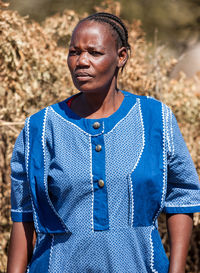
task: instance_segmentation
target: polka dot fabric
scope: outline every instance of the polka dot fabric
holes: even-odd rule
[[[24,158],[25,150],[25,130],[23,129],[17,139],[15,145],[15,149],[14,149],[11,161],[11,202],[12,204],[11,215],[16,215],[16,220],[20,221],[25,220],[32,220],[32,206],[30,198],[30,194],[26,171],[25,156]]]
[[[48,186],[51,199],[56,209],[71,232],[75,231],[78,229],[83,231],[87,230],[91,230],[92,206],[92,196],[91,177],[90,170],[91,166],[90,161],[90,145],[89,136],[79,131],[79,129],[60,117],[52,110],[50,110],[49,117],[47,121],[46,134],[46,159],[48,172],[47,173]]]
[[[151,227],[143,227],[139,228],[124,228],[115,229],[115,231],[108,231],[89,233],[78,233],[72,234],[70,238],[66,239],[66,235],[54,235],[53,254],[50,263],[50,272],[57,273],[66,272],[70,272],[74,273],[79,272],[97,272],[101,273],[122,272],[151,272],[150,267],[151,250],[149,242]]]
[[[168,108],[171,117],[168,126],[167,130],[171,138],[170,137],[171,148],[169,148],[168,159],[168,167],[167,190],[167,194],[165,204],[165,211],[170,212],[173,207],[175,213],[181,212],[191,212],[192,207],[196,207],[200,206],[200,197],[199,193],[200,187],[198,176],[196,172],[195,168],[190,155],[180,131],[178,124],[175,117]]]
[[[42,145],[41,150],[44,157],[43,167],[44,171],[41,187],[47,188],[48,200],[62,222],[70,232],[62,231],[43,234],[38,231],[38,240],[27,272],[72,273],[101,273],[142,272],[167,273],[169,263],[163,248],[157,227],[157,218],[162,209],[168,213],[188,211],[200,209],[200,192],[198,178],[192,161],[182,137],[176,121],[170,109],[158,101],[145,97],[136,96],[122,90],[124,98],[121,106],[114,114],[107,118],[97,120],[83,119],[72,113],[65,102],[48,107],[45,111],[45,117],[40,121],[43,129],[41,133]],[[31,147],[23,130],[16,142],[11,163],[12,171],[12,221],[27,221],[26,215],[32,216],[32,208],[30,195],[34,190],[28,186],[24,155]],[[144,185],[156,185],[151,191],[150,196],[141,195],[147,205],[152,193],[158,205],[152,213],[152,218],[134,225],[137,215],[149,215],[148,211],[141,209],[136,211],[136,204],[143,204],[135,191],[136,183],[140,183],[140,190],[144,191],[143,184],[139,182],[146,171],[148,182]],[[155,176],[154,168],[149,166],[154,166],[154,162],[148,163],[148,152],[151,147],[157,147],[161,158],[157,170],[160,176]],[[100,219],[101,227],[105,226],[101,213],[108,210],[108,227],[95,230],[95,219]],[[155,113],[159,113],[160,124],[156,125],[155,132],[151,131],[152,125],[145,113],[149,113],[152,108],[150,114],[155,122]],[[158,141],[158,145],[147,145],[147,140],[154,140]],[[98,186],[99,177],[104,179],[103,187]],[[45,225],[34,209],[35,218]],[[97,144],[101,145],[101,149],[97,152],[95,149]],[[142,170],[137,177],[132,178],[133,174],[137,175],[137,170]],[[97,129],[92,125],[96,122],[100,123]],[[161,177],[159,184],[153,177]],[[50,209],[45,202],[45,210]],[[151,153],[157,152],[151,149]],[[99,211],[99,207],[104,209]],[[144,163],[144,172],[142,167]]]
[[[106,158],[105,157],[107,183],[108,197],[109,211],[110,229],[114,229],[117,227],[127,227],[129,220],[131,216],[131,208],[133,204],[131,188],[131,182],[128,178],[132,171],[138,159],[143,147],[143,135],[142,120],[139,112],[140,110],[138,101],[126,117],[124,121],[119,123],[112,131],[104,135],[105,142]],[[126,132],[125,134],[121,134],[121,132]]]

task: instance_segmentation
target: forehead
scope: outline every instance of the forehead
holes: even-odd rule
[[[105,47],[115,44],[115,40],[111,32],[112,32],[111,28],[107,23],[103,23],[89,20],[88,21],[84,21],[79,23],[75,28],[72,34],[71,42],[72,46],[80,43],[95,45]]]

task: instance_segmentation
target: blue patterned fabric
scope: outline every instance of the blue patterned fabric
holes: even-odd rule
[[[33,221],[38,235],[32,259],[26,272],[74,273],[85,272],[101,273],[116,272],[154,272],[167,273],[169,264],[157,228],[157,219],[161,211],[168,213],[187,213],[200,211],[200,184],[192,161],[177,124],[176,120],[171,111],[167,106],[152,98],[133,95],[123,90],[124,100],[117,111],[109,117],[96,120],[81,118],[71,111],[65,101],[48,107],[28,118],[23,129],[16,142],[11,162],[11,177],[12,181],[11,200],[12,205],[11,214],[13,221]],[[99,121],[99,128],[94,128],[93,123]],[[99,186],[99,180],[103,180],[104,186]],[[96,145],[101,145],[101,150],[96,150]]]

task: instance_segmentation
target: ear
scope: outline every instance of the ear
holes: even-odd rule
[[[126,63],[128,58],[127,49],[124,47],[120,47],[122,48],[118,49],[118,68],[122,68]]]

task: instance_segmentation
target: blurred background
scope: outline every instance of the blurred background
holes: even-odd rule
[[[189,76],[193,76],[200,68],[200,1],[198,0],[147,0],[120,0],[114,2],[119,2],[121,5],[121,17],[131,22],[134,19],[140,19],[148,41],[154,42],[155,39],[161,43],[166,45],[168,52],[173,51],[174,56],[180,60],[179,64],[174,68],[173,76],[177,76],[177,73],[182,70]],[[94,13],[94,7],[101,4],[102,0],[72,0],[25,0],[10,0],[10,8],[18,11],[23,16],[28,15],[32,19],[41,22],[47,17],[59,12],[61,12],[65,9],[71,9],[80,14],[86,13]]]
[[[0,1],[0,207],[1,211],[0,240],[0,273],[6,272],[7,252],[11,226],[10,211],[10,160],[14,143],[24,123],[25,118],[46,106],[62,100],[77,92],[72,84],[71,77],[66,64],[67,50],[73,28],[82,17],[89,13],[93,13],[97,11],[107,11],[115,14],[124,19],[129,30],[129,42],[132,48],[131,57],[123,73],[119,78],[119,88],[143,95],[149,95],[161,100],[172,108],[197,169],[200,177],[200,0],[108,0],[104,1],[98,0],[16,0]],[[186,268],[186,273],[200,273],[200,214],[195,214],[194,221],[194,228]],[[159,222],[159,230],[167,253],[169,256],[169,247],[165,219],[165,215],[161,215]],[[7,8],[5,3],[11,3]]]

